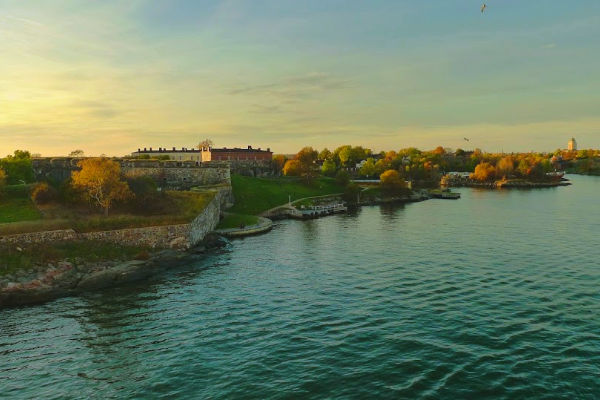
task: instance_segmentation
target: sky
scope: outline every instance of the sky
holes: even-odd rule
[[[80,1],[0,0],[0,157],[20,148],[47,156],[63,155],[80,148],[88,155],[124,155],[143,147],[192,147],[205,138],[211,138],[217,147],[270,147],[275,153],[292,153],[304,146],[332,149],[344,144],[361,145],[377,151],[410,147],[429,149],[439,146],[490,151],[551,151],[564,147],[573,135],[581,148],[600,148],[600,2],[596,0],[486,0],[488,8],[482,15],[480,0],[224,0]]]

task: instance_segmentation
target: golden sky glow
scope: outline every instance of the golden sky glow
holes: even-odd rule
[[[426,149],[441,145],[448,147],[476,147],[491,151],[554,150],[574,135],[582,147],[600,147],[600,6],[597,1],[568,2],[549,0],[542,6],[511,0],[491,4],[483,17],[477,1],[461,0],[424,2],[406,1],[233,1],[29,2],[0,0],[0,155],[19,148],[46,155],[60,155],[79,148],[90,154],[124,155],[140,147],[191,146],[208,136],[219,146],[243,146],[250,144],[289,154],[306,145],[331,148],[343,144],[365,145],[376,150],[415,146]],[[462,137],[472,138],[467,146]]]

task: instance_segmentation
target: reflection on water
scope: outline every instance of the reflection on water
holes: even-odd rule
[[[328,397],[337,398],[569,398],[592,397],[599,392],[600,339],[599,248],[596,242],[600,224],[597,202],[600,178],[574,176],[574,187],[529,191],[494,191],[463,189],[461,201],[436,200],[399,206],[366,207],[352,213],[315,220],[279,222],[270,234],[233,241],[229,248],[142,283],[33,307],[0,311],[0,398],[153,398],[157,397],[214,398]]]

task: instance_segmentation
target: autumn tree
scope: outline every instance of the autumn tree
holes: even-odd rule
[[[398,171],[390,169],[381,174],[380,177],[381,188],[383,192],[387,194],[392,195],[398,194],[405,190],[407,186],[406,181],[399,175]]]
[[[304,147],[296,154],[295,159],[299,164],[300,172],[300,176],[305,177],[308,184],[316,175],[318,170],[315,164],[318,158],[318,152],[311,147]]]
[[[120,163],[104,158],[89,158],[79,162],[78,165],[81,169],[72,174],[72,185],[83,192],[90,202],[98,206],[104,210],[105,217],[107,216],[111,207],[115,201],[125,200],[131,197],[132,193],[127,183],[121,179]]]
[[[279,154],[275,155],[273,155],[273,165],[277,172],[281,172],[286,162],[286,158],[285,155]]]
[[[487,162],[481,162],[475,167],[475,171],[469,176],[473,179],[482,182],[488,181],[494,179],[496,174],[496,170],[494,166]]]
[[[497,162],[496,167],[496,176],[499,178],[504,178],[508,177],[513,174],[514,168],[514,160],[511,156],[507,156],[502,158]]]
[[[286,176],[300,176],[301,172],[301,168],[300,163],[299,161],[294,159],[294,160],[287,160],[283,168],[283,174]]]

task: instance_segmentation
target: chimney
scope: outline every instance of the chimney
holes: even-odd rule
[[[252,149],[252,146],[248,145],[248,148],[249,150]]]
[[[147,150],[147,148],[144,148],[144,152],[148,151]]]
[[[138,148],[137,152],[139,153],[140,152],[140,148]]]
[[[150,151],[152,152],[152,147],[150,147]]]
[[[172,151],[175,151],[176,149],[176,147],[174,147],[173,146]]]
[[[270,152],[270,148],[267,148],[267,152]]]

